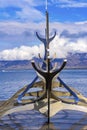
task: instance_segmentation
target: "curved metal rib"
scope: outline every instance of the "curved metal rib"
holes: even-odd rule
[[[32,99],[31,103],[30,101],[29,103],[27,98],[27,103],[26,103],[22,101],[21,103],[22,105],[31,104],[39,101],[45,98],[46,98],[46,92],[44,92],[44,94],[36,99]]]
[[[44,43],[45,46],[47,44],[46,39],[47,38],[43,38],[39,36],[38,32],[36,32],[36,35],[38,39]],[[54,39],[56,35],[56,31],[55,31],[53,36],[50,38],[48,40],[49,43]]]
[[[45,38],[41,38],[38,33],[37,31],[36,34],[36,35],[38,39],[44,43],[45,43],[46,46],[46,39]]]
[[[33,67],[41,76],[46,77],[46,72],[42,70],[41,71],[38,67],[37,69],[37,66],[36,66],[34,61],[31,62]]]
[[[56,35],[56,31],[55,31],[53,36],[50,38],[49,39],[49,43],[54,39]]]
[[[52,71],[53,77],[61,71],[65,66],[67,62],[67,60],[64,60],[64,61],[61,67],[53,72]]]
[[[42,67],[44,63],[47,64],[45,60],[41,58],[40,53],[38,55],[40,59],[41,59],[43,64],[42,63]]]
[[[73,104],[77,104],[77,102],[74,102],[74,99],[73,102],[68,100],[66,100],[56,96],[52,93],[51,94],[52,98],[56,99],[56,100],[64,102],[62,103]]]
[[[57,67],[57,63],[56,61],[53,68],[52,63],[51,66],[52,66],[51,69],[52,67],[51,72],[53,72]]]
[[[66,89],[75,97],[75,102],[78,103],[79,99],[75,92],[73,92],[63,81],[59,78],[61,77],[56,78],[61,82]]]
[[[17,102],[18,100],[18,104],[19,103],[23,102],[21,101],[23,96],[25,95],[25,94],[32,86],[36,81],[38,78],[38,76],[35,77],[35,78],[27,87],[18,97]]]

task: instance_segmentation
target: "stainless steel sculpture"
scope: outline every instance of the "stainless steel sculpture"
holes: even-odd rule
[[[28,85],[27,85],[21,89],[9,99],[2,104],[2,106],[0,106],[0,117],[10,114],[17,111],[30,110],[35,109],[39,111],[47,116],[47,121],[49,124],[51,116],[55,115],[58,111],[65,109],[76,110],[80,111],[87,112],[87,98],[86,98],[81,94],[73,88],[65,84],[59,76],[58,74],[60,73],[65,66],[67,61],[66,58],[63,62],[60,68],[56,69],[55,65],[52,65],[52,59],[50,58],[49,49],[50,42],[55,38],[56,34],[56,32],[53,34],[55,35],[50,38],[49,37],[49,15],[47,9],[46,12],[46,25],[45,34],[45,38],[41,38],[37,32],[36,33],[37,38],[41,41],[43,42],[45,50],[44,58],[42,60],[42,64],[41,68],[40,66],[37,67],[36,63],[33,61],[31,61],[32,65],[35,70],[37,74],[37,75],[33,81]],[[68,91],[62,91],[61,88],[64,88]],[[41,58],[40,55],[39,53],[39,58]],[[36,90],[33,89],[36,88]],[[60,88],[60,90],[57,89]]]

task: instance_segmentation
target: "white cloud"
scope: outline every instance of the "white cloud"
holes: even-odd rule
[[[11,20],[19,21],[23,21],[27,22],[28,21],[33,21],[31,22],[36,21],[43,21],[44,19],[44,15],[40,12],[42,11],[37,10],[36,7],[42,4],[43,4],[45,3],[39,0],[38,1],[32,0],[0,0],[0,8],[3,8],[4,9],[1,15],[3,17],[4,15],[4,18],[9,18],[8,19],[9,21],[10,14],[11,16]],[[13,11],[15,12],[15,16],[13,13],[12,16],[9,11],[10,10],[6,10],[6,8],[13,8],[12,12]],[[4,19],[2,19],[4,20],[6,19]]]
[[[38,23],[40,24],[32,22],[27,23],[13,22],[0,22],[0,50],[7,48],[7,42],[8,44],[8,48],[17,47],[23,45],[30,45],[34,44],[33,45],[40,43],[40,41],[36,38],[35,33],[36,31],[40,32],[41,36],[42,34],[44,38],[45,36],[45,32],[44,27],[45,29],[45,24],[44,22]],[[74,41],[75,37],[70,37],[74,34],[74,36],[78,36],[76,40],[78,40],[78,38],[84,38],[82,34],[84,33],[85,38],[87,38],[86,33],[87,35],[87,23],[86,21],[84,22],[68,23],[62,23],[56,22],[50,23],[50,32],[54,33],[53,32],[53,30],[56,30],[57,34],[60,35],[61,35],[64,30],[68,32],[69,36],[68,37],[69,39],[73,38]],[[67,37],[65,32],[64,37]]]
[[[86,38],[82,39],[84,38],[80,39],[82,38],[77,39],[77,41],[73,42],[69,40],[71,39],[67,38],[62,38],[61,36],[61,38],[57,36],[56,36],[54,40],[53,40],[51,44],[52,44],[50,48],[51,48],[51,54],[52,56],[56,53],[57,58],[61,58],[62,56],[62,58],[67,57],[68,53],[71,53],[69,52],[74,53],[78,53],[76,52],[83,53],[87,53],[87,38],[85,39]]]
[[[22,47],[12,49],[4,50],[1,52],[0,53],[0,59],[3,60],[29,60],[33,58],[34,56],[37,57],[38,57],[39,49],[39,47],[37,46],[30,47],[28,46],[20,46]]]
[[[26,8],[23,8],[22,11],[18,11],[16,14],[18,18],[19,16],[20,20],[28,22],[27,21],[31,22],[30,21],[32,22],[33,21],[43,21],[44,19],[44,18],[43,14],[39,11],[32,7],[30,7],[26,6]]]
[[[69,7],[75,7],[79,8],[83,7],[87,7],[87,1],[85,0],[86,1],[79,0],[81,1],[73,0],[50,0],[54,3],[59,5],[58,6],[66,8]]]
[[[79,39],[78,39],[76,43],[72,42],[71,41],[70,45],[67,46],[69,50],[69,51],[76,52],[85,53],[83,52],[87,53],[87,39],[83,39],[85,38],[81,39],[82,38]]]
[[[0,22],[0,32],[3,32],[8,34],[9,35],[16,35],[16,36],[21,34],[26,31],[28,31],[32,33],[33,35],[37,29],[39,31],[42,32],[43,32],[45,27],[45,22],[41,22],[38,24],[39,23],[29,22],[25,23],[17,22]],[[55,28],[57,32],[60,33],[64,31],[65,30],[69,31],[71,34],[74,33],[78,33],[84,31],[82,32],[87,32],[87,27],[86,29],[87,23],[87,21],[83,22],[79,22],[71,23],[66,23],[54,22],[50,23],[50,32],[54,29],[55,31]]]
[[[87,21],[82,21],[80,22],[75,22],[75,24],[76,24],[79,25],[77,24],[82,25],[87,24]]]
[[[43,4],[43,1],[39,0],[38,1],[34,0],[14,0],[16,1],[12,0],[0,0],[0,7],[10,7],[8,6],[16,7],[14,6],[19,7],[23,7],[27,5],[28,6],[37,6]]]
[[[54,40],[51,42],[50,47],[50,56],[53,57],[56,52],[56,57],[59,58],[66,58],[69,52],[73,52],[71,53],[76,52],[84,53],[86,52],[87,54],[87,39],[79,39],[75,42],[70,42],[70,39],[65,38],[61,38],[58,36],[56,36]],[[36,45],[31,47],[29,46],[22,46],[18,48],[19,47],[17,47],[13,49],[4,50],[0,52],[0,60],[29,60],[33,58],[34,57],[38,57],[39,52],[42,58],[44,55],[44,48],[43,44],[38,45],[40,46],[36,46]]]
[[[82,32],[87,32],[87,27],[86,29],[87,23],[85,22],[86,23],[82,22],[77,22],[73,23],[75,22],[71,23],[68,22],[66,23],[54,22],[50,24],[51,30],[52,28],[56,28],[56,30],[60,33],[64,31],[65,30],[69,31],[71,33],[69,34]],[[80,24],[81,23],[83,24]]]

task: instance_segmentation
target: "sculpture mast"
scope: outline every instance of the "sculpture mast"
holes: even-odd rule
[[[50,61],[49,48],[49,15],[47,7],[48,1],[46,0],[46,33],[45,31],[46,35],[46,51],[47,49],[46,54],[46,61],[47,63],[46,68],[48,73],[50,73]],[[48,82],[46,86],[47,86],[46,90],[47,88],[47,93],[48,107],[48,124],[50,121],[50,95],[51,87],[50,89],[51,85],[50,87]],[[48,78],[49,78],[49,77],[48,76]]]
[[[47,6],[47,0],[46,1],[46,44],[47,42],[46,46],[48,50],[49,48],[49,16]]]

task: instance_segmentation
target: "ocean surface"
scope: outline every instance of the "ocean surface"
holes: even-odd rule
[[[36,74],[34,70],[18,70],[10,71],[6,71],[2,70],[4,71],[0,71],[0,100],[5,100],[11,97],[15,92],[24,86],[28,84],[33,80],[36,75]],[[70,69],[68,70],[64,70],[59,74],[61,75],[59,75],[64,82],[70,86],[74,87],[75,88],[80,92],[86,97],[87,97],[87,69]]]

